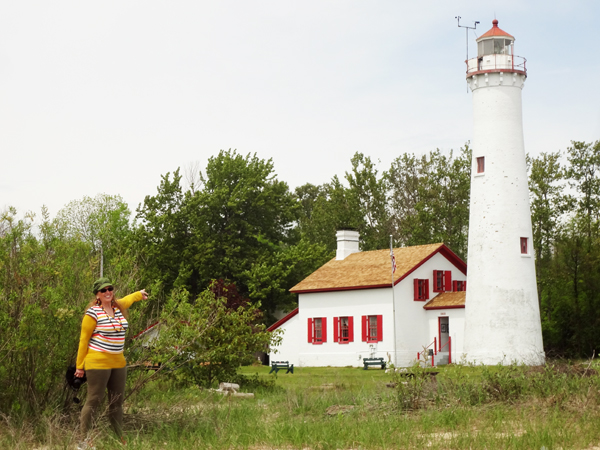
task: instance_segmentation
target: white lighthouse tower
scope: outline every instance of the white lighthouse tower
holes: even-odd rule
[[[522,90],[526,77],[525,59],[514,55],[514,37],[498,28],[498,20],[493,20],[493,28],[477,39],[477,57],[467,61],[467,79],[472,91],[474,123],[468,252],[468,268],[465,319],[465,351],[468,361],[486,364],[509,364],[514,362],[532,365],[543,364],[545,359],[543,347],[532,241],[532,231],[522,119]]]

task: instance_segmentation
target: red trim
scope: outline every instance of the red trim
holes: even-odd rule
[[[139,333],[132,337],[132,339],[135,339],[141,335],[145,333],[151,329],[153,328],[161,322],[159,321],[151,325]]]
[[[444,271],[437,270],[433,270],[433,292],[443,292],[444,290]],[[441,285],[438,285],[438,274],[441,273],[440,279]]]
[[[526,237],[521,237],[520,240],[521,254],[523,254],[527,255],[528,253],[528,238]]]
[[[295,309],[279,320],[266,329],[268,330],[267,331],[271,332],[273,331],[285,323],[290,319],[299,313],[299,308],[295,308]]]
[[[308,293],[324,292],[335,291],[357,290],[366,289],[390,288],[390,283],[378,285],[358,286],[343,287],[327,288],[316,289],[298,290],[293,291],[291,290],[288,292],[301,294]]]
[[[468,72],[465,78],[469,78],[473,76],[478,74],[489,73],[516,73],[521,74],[527,76],[527,75],[526,71],[513,69],[504,68],[504,69],[494,68],[496,69],[476,70],[478,71]]]
[[[439,343],[438,341],[439,347],[439,351],[441,351],[441,317],[438,317],[438,329]]]
[[[452,275],[451,271],[445,271],[444,276],[444,290],[447,291],[451,291],[452,289]]]
[[[400,277],[394,281],[394,286],[406,278],[436,254],[440,253],[461,272],[466,275],[467,273],[467,268],[466,263],[444,244],[443,244],[434,251],[418,263],[401,277]],[[298,294],[335,291],[356,290],[367,289],[390,288],[390,283],[378,285],[358,286],[337,287],[331,288],[312,289],[302,290],[291,290],[288,292],[297,293]]]
[[[368,333],[368,316],[364,315],[363,315],[361,319],[362,325],[362,341],[365,342],[367,341]]]
[[[424,304],[423,309],[430,310],[435,310],[452,309],[456,309],[465,308],[465,305],[461,305],[443,306],[439,306],[428,307],[426,304],[425,306]]]
[[[340,334],[341,334],[339,329],[340,323],[340,318],[338,317],[334,317],[333,320],[333,327],[334,339],[333,337],[334,342],[340,342]]]
[[[354,331],[353,316],[349,316],[348,319],[348,342],[353,342],[354,340]]]
[[[484,173],[485,171],[485,157],[483,156],[476,158],[477,164],[477,173]]]
[[[414,301],[427,301],[430,295],[429,288],[429,278],[425,279],[414,279],[414,286],[415,292],[414,297]]]
[[[487,38],[500,37],[507,37],[512,38],[513,42],[516,38],[498,27],[498,20],[494,19],[492,22],[492,28],[475,40],[478,42],[482,40]]]

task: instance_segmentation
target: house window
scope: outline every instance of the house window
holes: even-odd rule
[[[453,283],[453,291],[456,292],[466,291],[466,281],[460,280],[454,280]]]
[[[484,157],[477,157],[477,173],[484,173],[485,169],[485,161]]]
[[[526,237],[521,237],[520,240],[521,254],[528,254],[528,238]]]
[[[451,271],[447,271],[433,270],[433,292],[441,292],[450,291],[452,286]]]
[[[321,344],[327,342],[326,318],[308,318],[308,342],[314,344]]]
[[[346,343],[353,342],[353,319],[352,315],[347,317],[334,317],[334,341],[341,344]]]
[[[378,342],[383,340],[382,331],[382,315],[372,315],[368,316],[362,316],[362,342]]]
[[[424,301],[429,299],[429,279],[414,279],[414,301]]]

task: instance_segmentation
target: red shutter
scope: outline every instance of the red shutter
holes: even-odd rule
[[[437,276],[439,271],[435,270],[433,272],[433,291],[436,292],[440,292],[438,291],[437,282]],[[442,287],[443,289],[443,286]]]
[[[466,291],[467,289],[467,281],[465,281],[467,280],[463,281],[463,291]]]
[[[350,316],[348,318],[348,342],[353,342],[354,337],[354,333],[353,318],[354,317]]]
[[[429,279],[426,279],[425,282],[425,296],[424,300],[430,299],[429,298]]]
[[[325,317],[323,317],[322,319],[321,317],[322,323],[322,341],[323,343],[327,342],[327,321]]]
[[[333,338],[334,342],[340,342],[340,338],[339,327],[340,322],[339,317],[334,317],[333,320],[333,332],[334,336]]]
[[[361,323],[362,321],[362,341],[365,342],[367,341],[368,331],[368,316],[362,316]]]
[[[377,315],[377,341],[381,341],[383,340],[382,327],[382,315]]]
[[[414,279],[414,300],[419,300],[419,279]]]
[[[445,271],[444,276],[444,290],[447,291],[451,291],[452,281],[452,275],[451,271]]]
[[[310,318],[308,320],[308,343],[313,343],[314,339],[313,336],[313,331],[314,329],[313,324],[313,320],[314,319]]]
[[[456,280],[455,279],[452,283],[452,291],[457,292],[457,286],[458,288],[457,284],[458,284]]]

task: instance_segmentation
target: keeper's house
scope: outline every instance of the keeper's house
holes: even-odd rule
[[[433,353],[434,364],[443,364],[462,356],[464,333],[466,276],[466,264],[444,244],[433,244],[393,249],[396,265],[392,283],[392,263],[389,249],[383,250],[360,252],[358,247],[359,237],[357,232],[345,230],[337,233],[337,256],[289,290],[298,294],[298,307],[270,327],[271,331],[278,329],[284,330],[282,343],[270,360],[285,360],[297,366],[362,366],[362,358],[381,357],[399,366],[410,366],[418,357],[423,359],[423,353]]]

